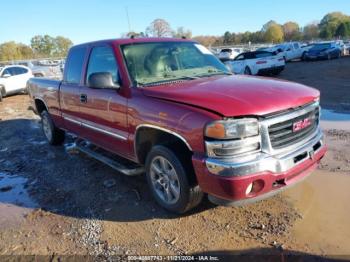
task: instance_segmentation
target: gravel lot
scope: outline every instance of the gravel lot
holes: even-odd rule
[[[348,206],[350,195],[347,190],[336,190],[350,182],[350,132],[345,129],[350,125],[350,121],[345,121],[343,126],[333,128],[331,124],[324,127],[329,150],[318,171],[303,184],[273,198],[251,205],[237,208],[217,207],[206,201],[198,208],[189,214],[182,216],[175,216],[166,212],[156,205],[148,191],[144,177],[131,178],[116,174],[113,170],[96,161],[78,153],[67,153],[64,146],[52,147],[47,144],[40,128],[40,119],[28,110],[29,100],[25,94],[5,98],[0,107],[0,255],[45,255],[52,259],[56,259],[65,255],[91,255],[102,260],[113,255],[125,256],[135,254],[141,255],[218,254],[271,254],[290,253],[322,255],[350,255],[350,221],[343,218],[350,215],[349,211],[340,208]],[[307,63],[299,62],[289,63],[280,78],[308,84],[322,90],[322,107],[344,111],[348,109],[350,93],[350,59],[345,59]],[[304,204],[311,202],[318,205],[311,208]],[[321,199],[318,195],[322,196],[327,190],[327,200]],[[317,222],[322,217],[329,219],[332,223],[321,220]]]

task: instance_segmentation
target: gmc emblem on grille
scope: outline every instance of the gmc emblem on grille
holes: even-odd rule
[[[311,125],[311,121],[310,118],[306,118],[303,120],[301,120],[297,122],[293,123],[293,132],[296,132],[301,130]]]

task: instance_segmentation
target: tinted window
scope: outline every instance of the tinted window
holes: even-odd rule
[[[79,84],[80,82],[82,72],[83,68],[84,59],[86,51],[86,47],[79,47],[77,48],[72,48],[70,52],[68,58],[68,64],[67,69],[65,82],[72,84]]]
[[[25,74],[29,71],[27,69],[20,67],[13,67],[12,69],[15,75]]]
[[[118,73],[118,69],[113,50],[109,47],[105,46],[101,47],[94,47],[91,53],[89,62],[88,67],[87,77],[86,81],[88,80],[90,75],[94,73],[103,72],[107,72],[111,73],[113,80],[114,83],[118,83],[119,81]]]
[[[256,58],[261,58],[273,56],[274,54],[270,52],[256,52],[255,54]]]

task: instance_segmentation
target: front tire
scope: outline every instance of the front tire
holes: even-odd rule
[[[203,200],[203,193],[197,184],[193,186],[190,185],[188,177],[188,170],[186,170],[185,166],[175,154],[173,151],[164,146],[159,145],[153,147],[146,160],[146,175],[148,184],[153,196],[159,205],[168,210],[176,213],[181,214],[197,206]]]
[[[63,144],[65,137],[65,132],[62,130],[57,128],[54,124],[49,113],[45,110],[41,113],[42,124],[42,128],[45,136],[48,141],[51,145],[59,145]]]

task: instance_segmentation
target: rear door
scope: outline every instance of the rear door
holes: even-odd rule
[[[79,108],[80,104],[80,89],[83,77],[83,69],[85,66],[85,58],[87,54],[87,46],[78,46],[72,48],[68,54],[67,63],[65,74],[60,89],[60,105],[62,116],[64,120],[64,127],[68,130],[74,133],[79,134],[81,130],[81,121]]]
[[[123,87],[121,81],[117,62],[116,60],[114,48],[107,44],[91,47],[85,75],[85,84],[81,87],[80,92],[81,101],[80,104],[80,113],[82,120],[82,133],[85,138],[102,147],[117,154],[124,155],[129,152],[128,139],[127,110],[127,98],[120,92]],[[88,86],[88,79],[92,73],[106,72],[111,73],[114,82],[122,87],[118,88],[99,89],[92,86]]]
[[[16,82],[16,73],[13,67],[9,67],[5,69],[4,69],[1,76],[5,85],[5,89],[7,94],[11,94],[11,93],[16,91],[17,87]],[[6,78],[3,77],[6,76]]]

